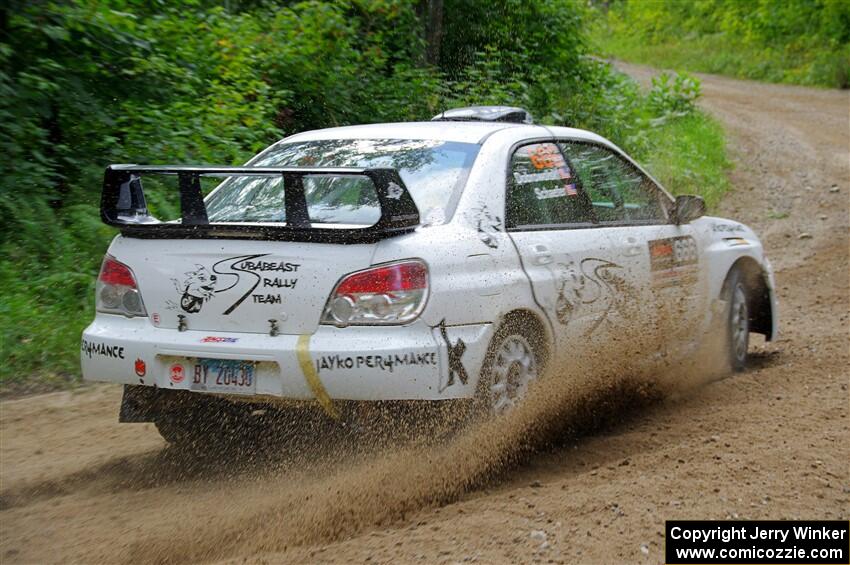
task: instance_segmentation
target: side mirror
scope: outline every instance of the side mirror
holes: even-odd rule
[[[676,197],[674,206],[671,213],[671,218],[676,225],[688,223],[705,215],[706,210],[706,206],[702,197],[694,195],[680,195]]]

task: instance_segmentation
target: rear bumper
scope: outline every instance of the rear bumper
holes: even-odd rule
[[[148,318],[134,318],[98,313],[94,322],[83,331],[81,353],[82,375],[87,380],[149,386],[174,390],[192,390],[191,378],[176,383],[171,377],[171,366],[196,358],[256,361],[256,389],[251,396],[306,400],[317,398],[324,392],[331,400],[436,400],[466,398],[473,396],[488,343],[493,335],[492,323],[446,327],[446,336],[453,346],[461,339],[466,347],[461,357],[466,383],[455,370],[450,375],[446,341],[440,327],[431,327],[420,320],[407,326],[337,328],[323,325],[310,336],[183,331],[153,327]]]

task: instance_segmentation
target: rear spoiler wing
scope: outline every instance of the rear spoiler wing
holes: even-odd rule
[[[420,224],[420,212],[396,169],[384,168],[305,168],[182,166],[148,166],[116,164],[106,168],[101,201],[101,219],[108,225],[119,228],[123,235],[140,238],[236,238],[337,243],[368,243],[411,231]],[[284,190],[283,204],[287,223],[273,226],[247,223],[210,223],[201,189],[200,177],[271,176],[283,176]],[[380,218],[374,225],[361,228],[313,227],[309,219],[303,178],[314,175],[343,177],[350,176],[368,177],[374,183],[381,210]],[[177,175],[180,199],[181,217],[179,221],[163,222],[152,216],[148,211],[141,181],[142,175]]]

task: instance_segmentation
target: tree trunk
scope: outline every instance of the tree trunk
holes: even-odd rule
[[[438,65],[443,31],[443,0],[423,0],[425,11],[425,37],[426,43],[425,62],[430,65]]]

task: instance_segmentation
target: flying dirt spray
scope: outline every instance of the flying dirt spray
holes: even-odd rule
[[[686,366],[665,366],[665,356],[658,356],[649,367],[646,352],[667,351],[670,344],[658,342],[655,335],[674,335],[668,331],[645,331],[646,326],[635,324],[636,330],[623,337],[623,341],[580,361],[565,352],[551,356],[546,374],[532,387],[526,400],[509,414],[476,423],[458,432],[450,432],[463,418],[449,415],[421,435],[402,443],[385,440],[376,448],[378,438],[367,433],[351,434],[341,441],[327,441],[318,452],[289,454],[285,469],[266,470],[261,478],[262,488],[247,500],[234,500],[224,494],[216,516],[185,517],[186,531],[143,539],[130,546],[126,561],[196,562],[281,552],[294,546],[335,541],[362,531],[406,520],[413,512],[454,502],[472,490],[491,483],[541,449],[568,441],[595,429],[619,423],[633,416],[637,410],[675,391],[693,386],[721,372],[712,343],[704,343],[703,354],[692,356]],[[426,438],[449,436],[451,441],[437,442]],[[296,472],[302,465],[312,470],[306,474]],[[417,428],[418,421],[406,422],[408,428]],[[320,439],[309,443],[315,448]]]

